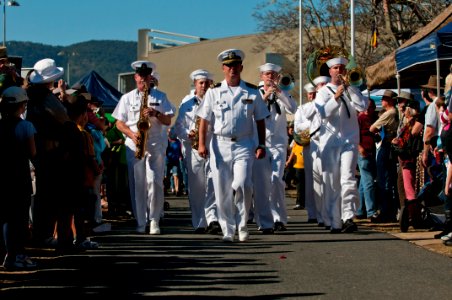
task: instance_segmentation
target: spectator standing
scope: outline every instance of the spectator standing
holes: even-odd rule
[[[377,150],[376,158],[377,168],[378,196],[380,213],[374,221],[379,222],[392,222],[396,220],[397,210],[399,206],[399,200],[397,194],[397,157],[391,156],[391,142],[396,136],[399,122],[398,113],[395,107],[395,98],[397,94],[390,90],[385,90],[381,101],[384,111],[375,122],[371,125],[369,130],[375,134],[380,134],[381,142]]]
[[[7,269],[28,269],[36,267],[36,263],[31,260],[26,254],[25,247],[28,238],[29,214],[30,204],[31,206],[32,184],[29,161],[34,159],[36,154],[36,149],[34,136],[36,131],[32,123],[21,118],[21,116],[26,110],[28,98],[25,90],[19,87],[11,86],[3,91],[0,106],[0,110],[2,117],[0,120],[0,137],[5,146],[0,148],[0,157],[2,168],[0,175],[0,221],[6,253],[3,263],[3,267]]]
[[[369,127],[376,121],[375,108],[376,110],[375,102],[371,99],[369,99],[369,105],[366,111],[359,113],[358,120],[360,131],[360,141],[358,147],[358,164],[360,175],[359,186],[360,204],[357,212],[357,216],[363,218],[371,218],[371,220],[377,217],[378,210],[378,205],[376,197],[376,175],[377,171],[376,166],[376,145],[374,139],[374,134],[370,132]]]
[[[36,174],[36,194],[34,198],[33,212],[33,239],[40,245],[49,245],[55,242],[54,235],[55,225],[58,238],[57,245],[59,251],[72,251],[73,247],[72,220],[73,210],[69,208],[71,199],[67,198],[68,190],[72,190],[72,182],[67,179],[72,177],[71,162],[67,158],[72,149],[68,143],[77,131],[76,125],[70,120],[62,103],[51,91],[54,82],[63,76],[64,69],[56,66],[55,60],[48,58],[37,61],[29,75],[29,85],[27,89],[29,99],[26,119],[33,123],[37,131],[36,138],[36,160],[34,165]]]

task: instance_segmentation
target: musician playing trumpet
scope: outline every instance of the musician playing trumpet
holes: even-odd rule
[[[259,160],[255,160],[253,168],[254,201],[255,213],[258,217],[256,219],[261,230],[265,235],[274,231],[282,231],[286,230],[287,218],[285,195],[285,189],[284,172],[287,153],[288,142],[287,129],[287,118],[286,114],[294,114],[297,108],[297,104],[288,92],[279,88],[279,81],[281,74],[281,66],[271,63],[267,63],[259,67],[261,83],[259,89],[270,113],[270,115],[265,119],[266,137],[265,145],[268,150],[267,156],[263,159]]]
[[[136,88],[121,97],[112,115],[117,120],[116,126],[126,137],[125,143],[126,147],[126,157],[128,168],[129,186],[133,213],[137,223],[137,233],[145,233],[146,223],[150,223],[149,234],[160,234],[159,220],[163,212],[164,200],[164,190],[163,186],[165,159],[167,139],[164,130],[170,124],[175,112],[165,93],[153,87],[154,79],[151,74],[156,67],[154,63],[147,61],[137,61],[130,64],[135,71],[134,77]],[[149,124],[144,141],[142,158],[136,158],[136,150],[143,137],[139,133],[137,123],[143,119],[148,120]]]
[[[362,95],[358,87],[346,85],[343,79],[346,75],[346,67],[348,60],[343,57],[336,57],[327,61],[331,82],[322,87],[318,92],[315,101],[321,120],[319,149],[322,165],[322,170],[324,181],[324,198],[327,216],[330,222],[324,221],[331,224],[331,233],[352,232],[356,231],[357,227],[353,220],[359,202],[355,174],[358,156],[359,128],[357,117],[357,112],[364,111],[368,104],[368,99]]]

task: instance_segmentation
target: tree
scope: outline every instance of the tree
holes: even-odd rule
[[[451,0],[355,0],[355,55],[358,65],[364,68],[377,62],[394,50],[437,16],[444,9],[450,5]],[[346,49],[350,49],[350,0],[301,0],[302,16],[303,43],[304,47],[303,51],[304,65],[310,53],[319,48],[331,45],[336,45]],[[265,33],[259,39],[259,45],[271,44],[279,52],[299,65],[298,37],[299,19],[299,0],[265,0],[257,8],[253,16],[257,21],[259,29]],[[372,27],[378,28],[378,47],[371,47]],[[261,52],[264,47],[257,45],[253,51]]]

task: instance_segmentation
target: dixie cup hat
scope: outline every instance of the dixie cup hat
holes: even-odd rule
[[[263,72],[272,71],[278,73],[282,70],[281,66],[271,63],[265,63],[259,67],[259,71],[262,73]]]
[[[324,83],[329,83],[331,80],[331,78],[327,76],[320,76],[316,77],[313,81],[314,85],[318,86],[317,85],[319,84]]]
[[[346,58],[342,57],[335,57],[337,58],[333,58],[327,61],[326,63],[329,68],[333,67],[334,65],[343,64],[341,65],[346,65],[348,64],[348,60]]]
[[[312,93],[316,91],[315,86],[310,83],[309,83],[305,85],[304,86],[304,90],[308,93]]]
[[[62,77],[64,73],[64,69],[61,67],[57,67],[55,61],[49,58],[45,58],[35,63],[32,71],[29,77],[30,82],[35,84],[52,82]]]
[[[212,74],[206,70],[204,69],[200,69],[193,71],[190,75],[190,79],[194,81],[194,80],[203,79],[213,80]]]

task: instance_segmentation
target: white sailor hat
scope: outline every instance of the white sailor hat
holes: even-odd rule
[[[327,66],[330,68],[335,65],[341,64],[346,65],[348,64],[348,60],[346,58],[342,57],[338,57],[331,59],[326,62]]]
[[[321,83],[327,83],[331,81],[331,78],[327,76],[320,76],[316,77],[313,81],[313,84],[316,86]]]
[[[131,64],[131,66],[136,72],[137,73],[141,75],[148,75],[152,73],[156,68],[156,65],[153,63],[149,61],[139,60],[141,61],[136,61]]]
[[[313,84],[311,83],[307,83],[309,84],[304,85],[304,90],[308,93],[312,93],[316,91],[316,90]]]
[[[259,71],[262,72],[272,71],[278,73],[281,71],[281,66],[271,63],[267,63],[263,65],[262,64],[259,68]]]
[[[194,80],[203,79],[213,80],[212,74],[210,74],[210,72],[204,69],[200,69],[193,71],[190,75],[190,79],[194,81]]]
[[[240,50],[236,49],[229,49],[221,52],[217,57],[218,60],[224,64],[230,64],[235,62],[239,62],[240,63],[244,60],[245,56],[244,52]]]

